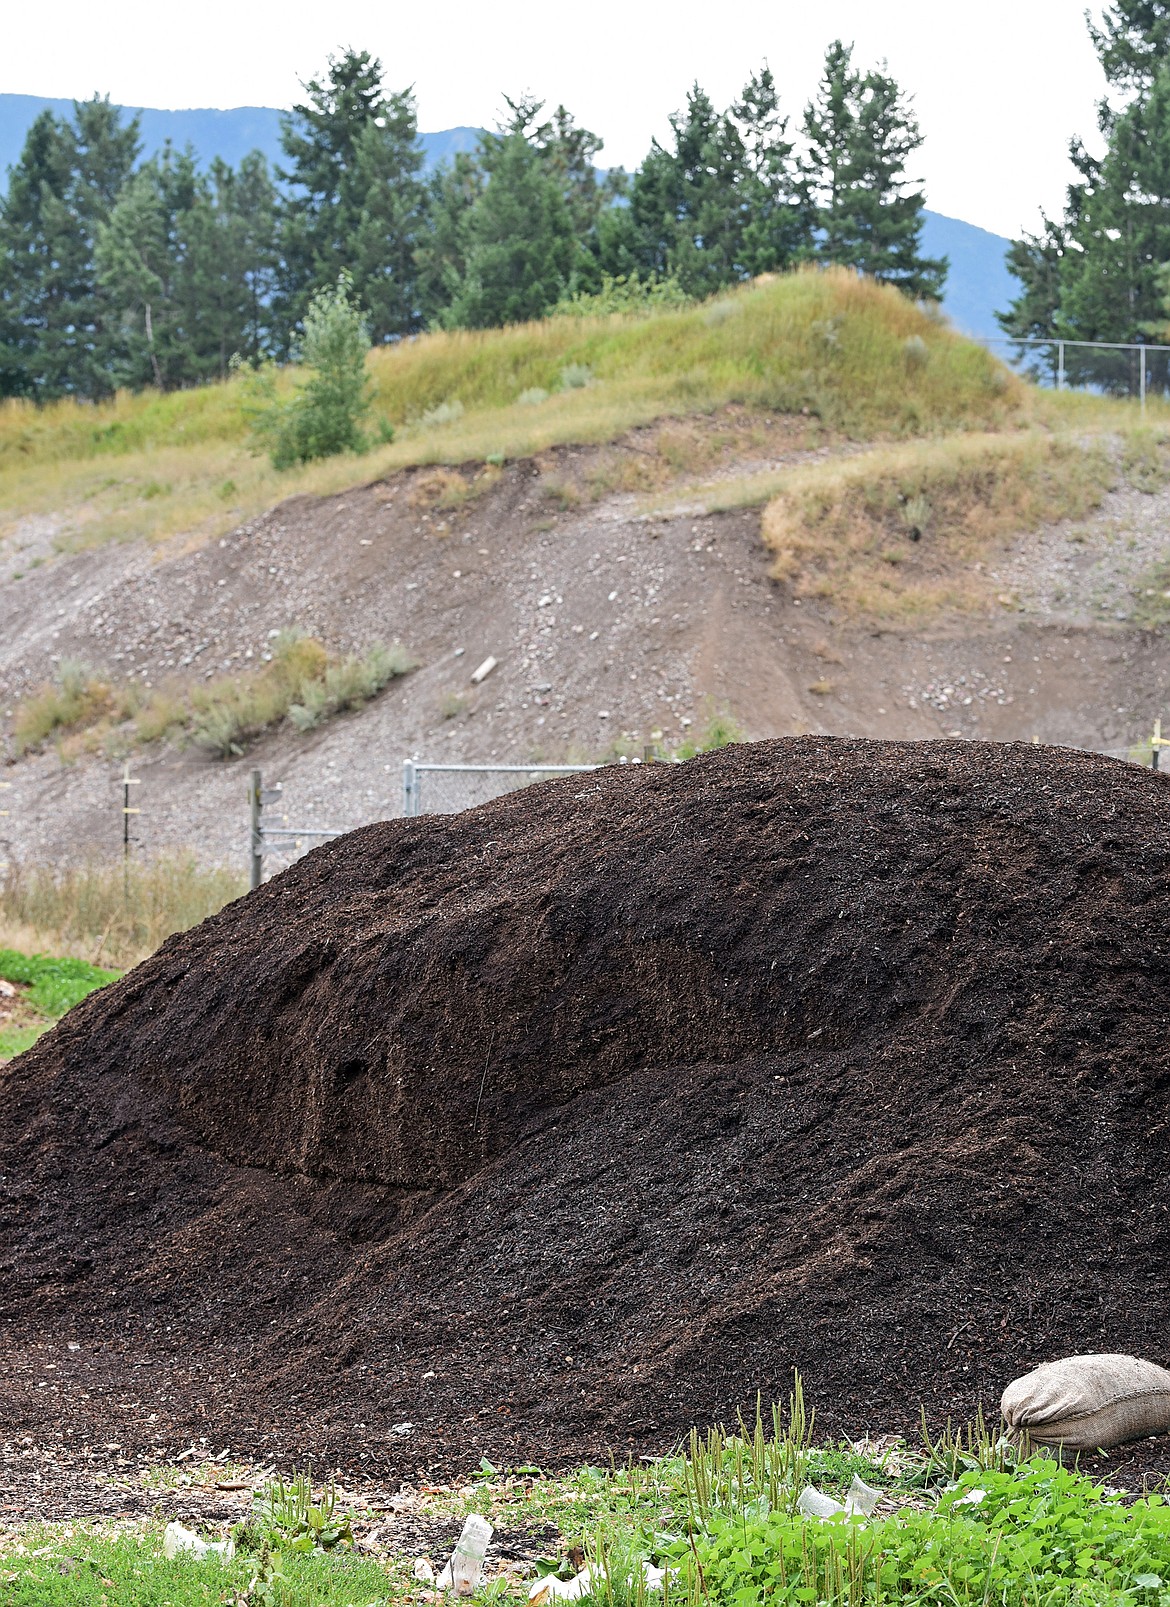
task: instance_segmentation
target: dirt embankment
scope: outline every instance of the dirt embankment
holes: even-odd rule
[[[610,448],[565,448],[497,470],[413,470],[328,499],[297,498],[199,551],[126,544],[53,559],[19,579],[0,575],[0,684],[6,709],[69,657],[145,689],[251,672],[277,630],[298,625],[340,652],[400,638],[421,666],[364,710],[304,736],[285,729],[231,764],[164,748],[136,759],[139,851],[191,844],[204,858],[243,861],[246,770],[260,762],[268,782],[283,781],[287,824],[349,827],[401,811],[401,760],[560,762],[677,743],[726,710],[750,737],[823,732],[897,738],[965,736],[1125,750],[1170,709],[1170,666],[1161,629],[1146,629],[1148,578],[1163,558],[1170,492],[1119,491],[1084,525],[1024,535],[997,554],[994,583],[1011,602],[992,617],[939,619],[895,630],[852,620],[831,599],[800,598],[773,578],[756,508],[708,514],[695,480],[733,487],[746,476],[819,461],[848,449],[803,421],[731,412],[639,430]],[[121,851],[121,760],[89,757],[64,765],[53,751],[8,768],[0,844],[14,859],[99,857]],[[945,542],[930,535],[899,553],[903,569],[946,563]],[[491,654],[499,665],[480,687],[469,676]]]
[[[680,767],[612,770],[549,784],[459,817],[380,824],[341,840],[159,952],[5,1070],[0,1120],[8,1432],[108,1440],[154,1453],[201,1435],[245,1453],[398,1468],[661,1448],[684,1428],[786,1390],[797,1366],[826,1431],[911,1427],[919,1409],[964,1418],[1014,1374],[1061,1351],[1131,1348],[1164,1363],[1170,1320],[1170,1187],[1163,1162],[1170,1082],[1165,1043],[1170,960],[1170,779],[1089,756],[1027,746],[901,745],[809,738],[733,748]]]

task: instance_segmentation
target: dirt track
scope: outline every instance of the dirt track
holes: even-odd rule
[[[2,1077],[3,1305],[8,1432],[152,1455],[202,1437],[258,1463],[294,1455],[374,1472],[662,1449],[683,1429],[785,1391],[798,1366],[824,1432],[912,1429],[919,1409],[964,1419],[1036,1360],[1076,1350],[1131,1348],[1164,1363],[1170,1319],[1166,1002],[1170,970],[1170,779],[1101,759],[1029,747],[864,744],[812,738],[727,750],[680,767],[611,770],[542,787],[460,817],[390,823],[350,836],[163,949],[122,982],[89,1000]]]
[[[307,736],[279,733],[231,765],[166,750],[141,759],[136,830],[141,850],[190,843],[206,858],[243,860],[245,771],[254,763],[285,784],[284,814],[290,823],[348,827],[400,811],[402,759],[595,760],[620,745],[635,753],[659,731],[668,746],[727,709],[751,737],[822,731],[893,738],[972,737],[1124,750],[1170,710],[1170,668],[1161,635],[1135,626],[1138,580],[1164,550],[1170,493],[1118,492],[1086,527],[1023,538],[1003,553],[1003,583],[1019,604],[994,618],[944,621],[913,631],[879,631],[835,618],[828,604],[798,603],[769,577],[755,510],[706,517],[685,507],[647,519],[643,497],[616,489],[567,507],[565,486],[588,483],[603,451],[566,449],[473,482],[476,495],[450,508],[438,500],[456,477],[418,470],[323,501],[294,500],[206,549],[153,551],[131,544],[58,558],[14,581],[20,536],[6,543],[9,564],[0,583],[0,692],[12,700],[51,674],[55,655],[83,659],[105,674],[152,682],[208,676],[257,663],[273,631],[297,623],[339,650],[400,637],[422,666],[366,710]],[[120,763],[87,758],[65,767],[52,752],[9,768],[2,836],[15,858],[84,858],[116,852],[121,834]],[[729,476],[840,450],[778,421],[768,442],[739,442],[721,472]],[[480,689],[470,686],[470,671],[490,653],[500,664]],[[637,431],[621,449],[635,463],[646,444]]]

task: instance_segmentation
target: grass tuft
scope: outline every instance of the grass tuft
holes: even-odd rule
[[[761,521],[764,540],[774,553],[773,577],[788,583],[794,595],[832,600],[846,613],[894,621],[909,620],[943,610],[966,611],[991,607],[994,593],[979,566],[1001,540],[1067,518],[1079,518],[1096,508],[1118,477],[1113,457],[1105,444],[1091,445],[1038,432],[1011,435],[968,435],[886,448],[789,471]]]

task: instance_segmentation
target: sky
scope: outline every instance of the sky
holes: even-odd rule
[[[414,85],[421,129],[495,124],[503,94],[530,92],[565,106],[606,141],[600,162],[634,168],[696,78],[723,107],[764,59],[773,70],[786,107],[797,114],[813,91],[826,44],[835,37],[854,42],[859,66],[884,61],[913,99],[925,140],[915,165],[931,208],[1010,237],[1037,226],[1041,209],[1058,214],[1071,173],[1066,155],[1069,136],[1095,134],[1095,106],[1105,87],[1084,23],[1084,0],[979,0],[979,4],[947,5],[935,0],[741,0],[727,9],[690,0],[597,0],[589,7],[550,4],[548,0],[445,0],[439,4],[388,7],[383,0],[280,0],[202,0],[198,7],[159,8],[156,0],[54,0],[50,14],[29,5],[8,8],[0,67],[0,91],[58,97],[107,93],[121,105],[162,107],[288,106],[331,54],[353,45],[380,56],[391,88]]]

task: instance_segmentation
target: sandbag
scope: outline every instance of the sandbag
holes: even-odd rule
[[[1060,1446],[1074,1451],[1104,1449],[1144,1436],[1163,1434],[1170,1429],[1170,1370],[1130,1355],[1102,1353],[1074,1356],[1043,1364],[1009,1384],[1001,1398],[1001,1412],[1013,1436],[1040,1446]]]

